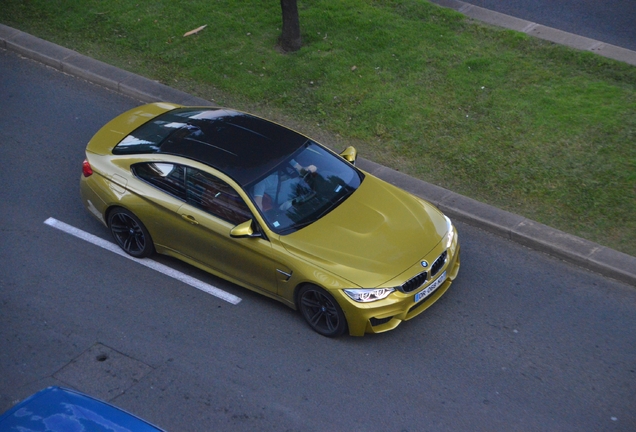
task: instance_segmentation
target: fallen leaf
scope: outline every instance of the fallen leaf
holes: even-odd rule
[[[191,36],[189,35],[195,34],[199,32],[204,29],[208,25],[204,25],[192,30],[187,32],[182,36],[184,37]]]

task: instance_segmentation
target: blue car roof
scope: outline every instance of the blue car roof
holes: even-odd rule
[[[64,432],[82,430],[101,432],[166,432],[147,422],[112,405],[76,391],[53,386],[45,389],[29,397],[0,415],[0,431],[11,431]]]

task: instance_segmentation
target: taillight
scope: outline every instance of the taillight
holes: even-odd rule
[[[90,165],[90,163],[86,160],[84,160],[82,168],[82,170],[84,177],[88,177],[93,174],[93,171]]]

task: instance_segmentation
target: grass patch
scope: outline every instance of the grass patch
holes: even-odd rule
[[[56,0],[4,0],[0,13],[1,22],[107,62],[225,105],[280,119],[328,144],[356,143],[363,156],[441,186],[636,256],[636,68],[631,66],[467,20],[462,15],[420,0],[311,0],[299,2],[303,47],[298,53],[283,55],[275,49],[281,26],[280,3],[248,0],[239,3],[207,0],[142,2],[127,0],[88,1]],[[182,34],[205,23],[209,26],[198,34],[184,38]]]

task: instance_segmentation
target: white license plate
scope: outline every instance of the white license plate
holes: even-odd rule
[[[417,303],[428,296],[436,290],[446,279],[446,270],[439,278],[434,281],[427,287],[423,290],[416,294],[414,299],[415,303]]]

